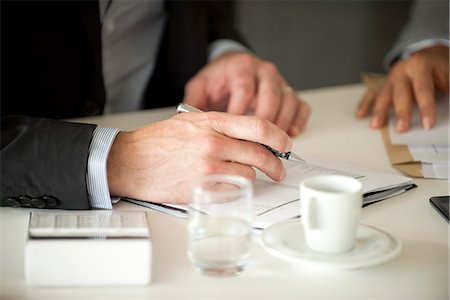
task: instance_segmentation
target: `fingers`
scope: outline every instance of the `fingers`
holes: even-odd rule
[[[280,105],[279,112],[276,118],[273,122],[282,129],[287,132],[290,129],[291,125],[296,123],[296,116],[300,108],[300,101],[295,97],[295,93],[293,91],[286,89],[282,93],[283,100],[279,100]]]
[[[253,182],[254,182],[256,177],[256,173],[255,169],[248,165],[232,161],[209,160],[205,160],[201,167],[200,174],[204,175],[202,176],[209,175],[219,174],[236,175],[241,176],[246,178]]]
[[[386,84],[379,92],[373,108],[374,112],[371,122],[371,128],[380,128],[385,125],[389,109],[392,103],[392,88],[390,84]]]
[[[308,120],[311,112],[310,106],[306,103],[300,100],[300,104],[294,119],[288,131],[289,136],[293,137],[296,136],[302,132],[306,126]]]
[[[278,123],[276,121],[280,109],[284,109],[283,97],[285,92],[281,88],[282,84],[280,76],[275,66],[270,63],[261,63],[257,71],[258,87],[257,98],[257,105],[255,115],[268,120],[280,126],[282,129],[287,130],[287,125],[283,127]]]
[[[292,148],[292,141],[288,135],[277,126],[267,120],[257,117],[236,115],[213,112],[203,114],[206,118],[206,122],[215,130],[220,133],[233,138],[264,144],[269,146],[279,151],[287,152]]]
[[[247,167],[251,166],[257,168],[275,181],[280,181],[284,179],[286,175],[286,172],[280,159],[261,145],[253,142],[235,139],[224,136],[217,136],[204,143],[207,148],[207,153],[210,153],[209,157],[214,156],[220,161],[231,162],[233,163],[228,165],[214,163],[208,167],[204,171],[210,174],[216,173],[216,167],[221,168],[220,172],[226,171],[241,175],[253,180],[254,180],[254,174],[249,171]]]
[[[308,105],[300,100],[296,95],[295,91],[291,88],[278,71],[275,65],[271,63],[264,62],[260,64],[258,71],[258,80],[257,107],[254,115],[267,119],[272,122],[289,134],[291,136],[296,136],[304,129],[310,113],[310,109]]]
[[[413,99],[413,94],[411,85],[409,81],[405,78],[402,80],[398,80],[396,84],[393,88],[393,100],[395,111],[396,127],[396,131],[401,132],[407,131],[409,129],[411,116],[412,107]]]
[[[236,164],[230,165],[221,164],[221,162],[232,162],[247,166],[255,167],[274,180],[279,181],[285,179],[285,171],[280,159],[260,144],[261,143],[268,144],[278,150],[285,151],[291,147],[292,143],[286,133],[267,120],[255,117],[234,115],[216,112],[210,112],[199,114],[192,113],[190,114],[178,115],[175,119],[188,119],[197,125],[192,128],[196,131],[188,135],[195,136],[196,143],[191,145],[195,154],[189,157],[199,157],[203,163],[195,165],[201,174],[211,174],[229,172],[242,175],[252,180],[253,173],[245,168],[232,168],[237,166]],[[186,148],[189,148],[189,144],[186,144]],[[199,126],[204,128],[200,130]],[[185,128],[189,128],[186,124]]]
[[[396,117],[396,130],[400,132],[408,130],[411,122],[411,113],[415,102],[417,103],[421,116],[422,127],[429,129],[433,127],[436,121],[435,100],[435,90],[448,91],[449,87],[448,72],[448,47],[441,47],[437,46],[424,49],[412,54],[410,58],[395,63],[382,87],[374,92],[368,92],[363,98],[360,103],[356,113],[356,117],[365,117],[373,108],[373,117],[370,125],[375,128],[381,128],[385,123],[390,106],[394,106]]]
[[[433,77],[435,84],[435,88],[445,93],[449,93],[450,88],[449,69],[449,47],[437,47],[435,50],[437,53],[432,63]]]
[[[377,96],[377,92],[374,90],[367,90],[365,94],[363,96],[358,106],[356,113],[356,117],[361,118],[363,118],[367,116],[372,109],[372,108]]]
[[[253,64],[254,64],[253,57],[249,55],[239,55],[229,68],[228,78],[230,91],[230,97],[227,112],[234,114],[245,114],[250,106],[251,103],[255,96],[256,86]]]
[[[402,76],[398,76],[387,81],[385,85],[378,91],[374,93],[367,93],[360,104],[359,110],[356,116],[365,116],[373,104],[373,117],[371,123],[371,127],[376,128],[380,128],[385,125],[388,115],[390,107],[393,106],[395,111],[396,129],[399,132],[404,132],[408,130],[410,126],[414,99],[416,100],[422,117],[422,126],[427,129],[433,127],[435,120],[435,112],[434,85],[431,76],[425,72],[419,72],[412,77]]]
[[[185,95],[184,102],[202,109],[207,108],[211,109],[226,108],[227,112],[239,115],[247,114],[252,111],[259,117],[269,120],[287,132],[293,137],[302,131],[310,114],[309,106],[299,100],[280,74],[273,63],[263,61],[252,55],[240,53],[232,53],[223,55],[212,62],[189,82],[185,89]]]
[[[264,173],[272,179],[276,181],[282,181],[286,176],[286,172],[282,163],[280,159],[264,147],[261,145],[255,143],[240,141],[240,147],[235,149],[240,150],[234,155],[235,159],[235,162],[256,167],[258,169]]]
[[[428,129],[432,128],[434,125],[436,117],[435,114],[435,109],[434,86],[433,79],[430,73],[426,72],[419,72],[414,74],[413,81],[413,88],[416,98],[417,103],[420,111],[422,122],[423,128]]]

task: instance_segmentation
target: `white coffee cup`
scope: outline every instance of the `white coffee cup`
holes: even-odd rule
[[[356,232],[361,212],[362,204],[362,185],[360,181],[349,176],[335,175],[322,175],[304,179],[300,184],[301,217],[306,245],[313,251],[329,254],[335,254],[349,252],[354,248],[356,237]]]

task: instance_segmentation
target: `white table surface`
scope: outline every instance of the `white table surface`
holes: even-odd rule
[[[150,285],[139,287],[115,287],[39,288],[27,286],[24,280],[23,259],[29,209],[0,208],[0,239],[1,243],[0,299],[211,299],[422,299],[449,299],[449,268],[448,225],[428,203],[431,196],[448,194],[448,180],[437,180],[415,179],[418,188],[396,197],[364,208],[361,222],[385,230],[400,239],[403,244],[403,251],[398,258],[385,264],[369,268],[343,272],[313,271],[298,264],[271,256],[258,243],[259,236],[255,236],[252,259],[244,273],[234,278],[217,278],[205,277],[194,270],[188,261],[186,254],[185,220],[147,209],[154,250],[152,274],[154,279]],[[355,108],[363,91],[363,85],[348,85],[305,91],[301,93],[302,97],[311,104],[313,113],[305,133],[295,140],[294,151],[300,154],[309,153],[327,158],[348,162],[377,170],[398,173],[389,163],[380,132],[369,128],[367,120],[358,120],[353,117]],[[164,119],[175,113],[173,109],[159,109],[130,113],[80,119],[80,121],[127,129],[133,129],[146,123]],[[126,203],[118,203],[114,209],[136,210],[144,208]]]

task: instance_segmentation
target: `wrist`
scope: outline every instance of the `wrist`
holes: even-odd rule
[[[123,183],[123,177],[126,173],[122,166],[122,163],[124,159],[124,153],[126,153],[125,149],[126,145],[127,132],[121,132],[117,134],[117,135],[111,147],[107,160],[107,176],[110,194],[116,196],[126,196],[124,191],[122,187]]]

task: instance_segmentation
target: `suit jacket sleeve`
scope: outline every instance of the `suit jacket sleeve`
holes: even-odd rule
[[[1,124],[1,193],[0,206],[13,206],[67,209],[89,209],[90,207],[86,183],[86,170],[90,143],[95,126],[86,124],[79,124],[67,122],[19,116],[2,117]]]
[[[445,0],[433,1],[423,0],[419,0],[411,7],[410,19],[403,29],[398,39],[390,51],[389,51],[384,60],[384,65],[388,67],[399,58],[406,47],[417,42],[429,39],[449,39],[449,2]]]

